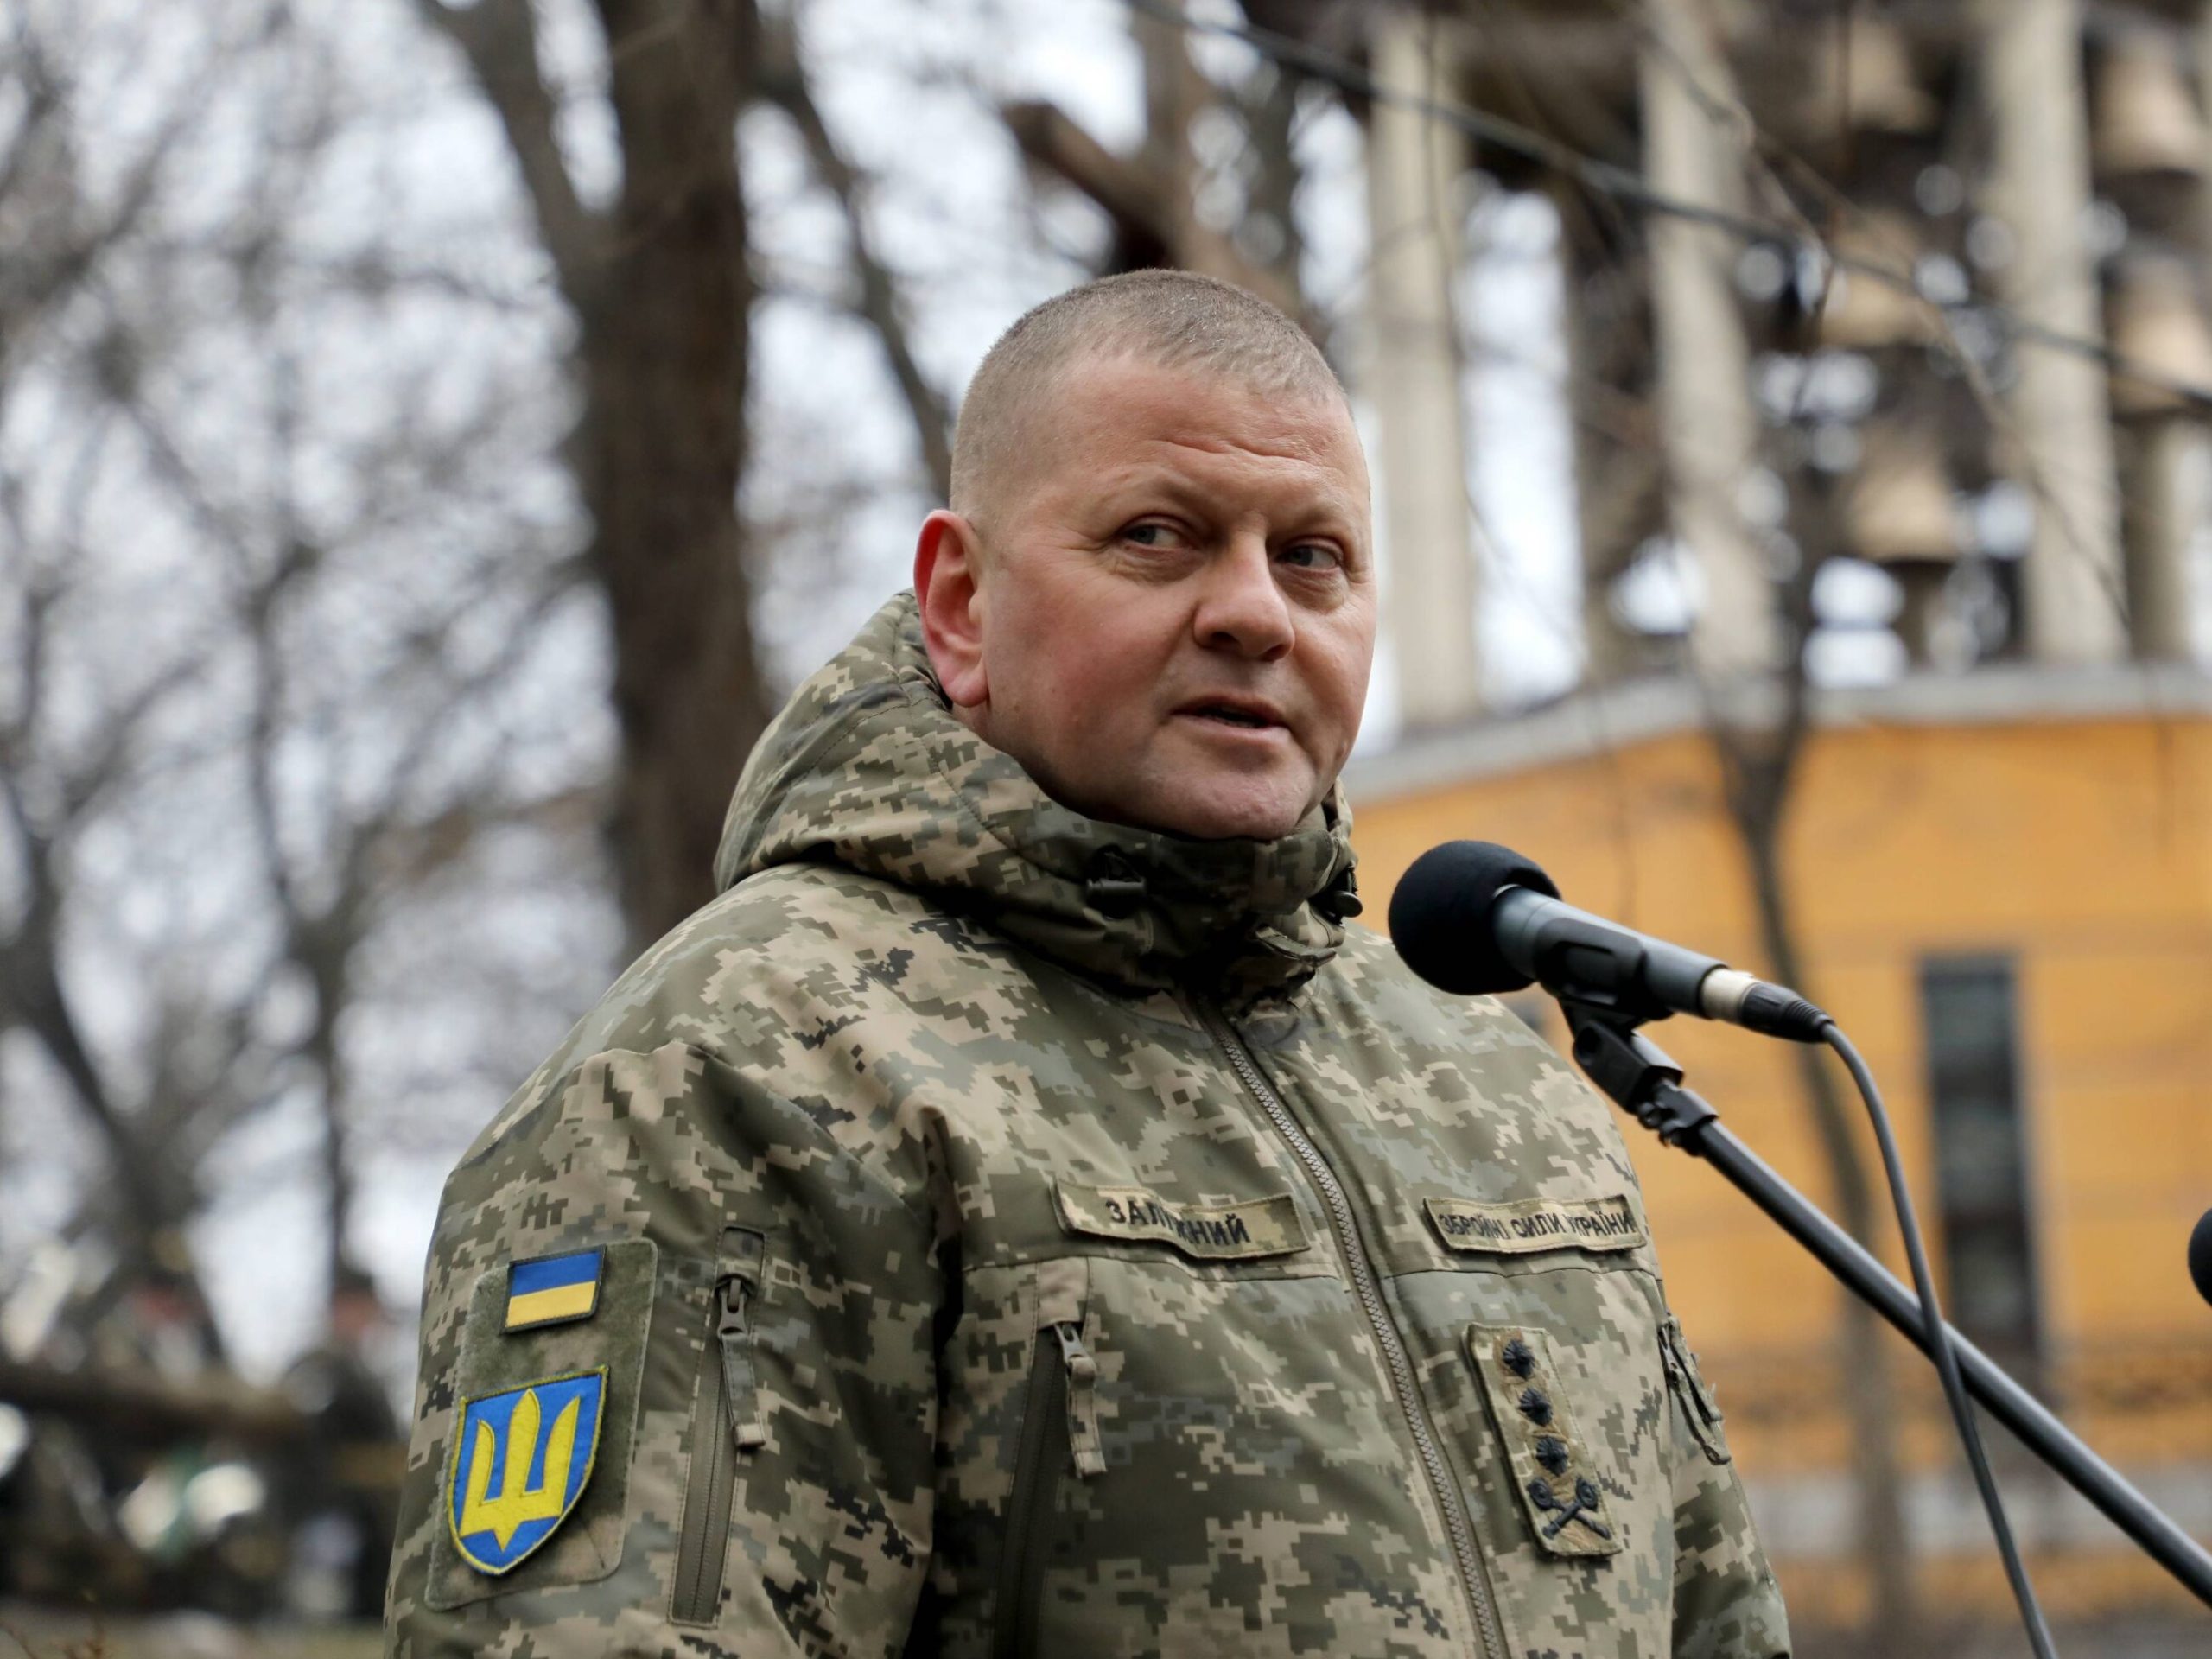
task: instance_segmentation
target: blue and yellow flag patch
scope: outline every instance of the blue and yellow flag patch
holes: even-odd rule
[[[463,1402],[449,1476],[448,1513],[454,1540],[463,1560],[487,1575],[507,1573],[543,1545],[575,1508],[594,1467],[606,1402],[607,1369],[555,1377]]]
[[[604,1251],[595,1249],[511,1264],[504,1331],[513,1332],[588,1319],[595,1313]]]

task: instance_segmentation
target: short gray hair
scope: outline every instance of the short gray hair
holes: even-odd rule
[[[1021,315],[994,344],[973,377],[957,417],[951,465],[950,505],[969,517],[992,494],[1007,456],[1033,426],[1063,371],[1080,359],[1128,357],[1166,367],[1202,367],[1239,380],[1266,394],[1346,398],[1342,385],[1318,346],[1296,322],[1271,303],[1227,283],[1185,270],[1152,269],[1101,278],[1056,296]]]

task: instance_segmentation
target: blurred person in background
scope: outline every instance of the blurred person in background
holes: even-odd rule
[[[1272,307],[1205,277],[1155,270],[1085,285],[1025,315],[985,358],[958,417],[950,505],[921,526],[914,582],[797,693],[749,760],[716,869],[722,893],[637,962],[490,1124],[446,1185],[428,1274],[420,1382],[390,1600],[395,1655],[772,1653],[1662,1654],[1767,1657],[1788,1651],[1784,1616],[1710,1398],[1664,1300],[1632,1173],[1609,1109],[1495,1001],[1448,1001],[1414,980],[1381,938],[1357,928],[1349,813],[1335,785],[1363,713],[1376,623],[1367,471],[1341,386],[1308,338]]]
[[[214,1325],[198,1285],[189,1248],[181,1234],[165,1229],[152,1238],[143,1262],[120,1269],[122,1283],[92,1317],[86,1357],[91,1365],[110,1373],[170,1384],[190,1384],[227,1371],[213,1335]]]
[[[93,1588],[109,1605],[140,1594],[144,1574],[115,1525],[100,1465],[80,1425],[61,1414],[0,1402],[0,1597],[54,1599]],[[83,1287],[101,1275],[83,1244],[48,1238],[31,1251],[22,1272],[0,1299],[0,1357],[10,1364],[66,1375],[81,1364],[85,1354]]]
[[[275,1606],[284,1554],[257,1445],[241,1440],[227,1410],[250,1394],[222,1354],[188,1242],[180,1232],[166,1229],[151,1239],[145,1260],[123,1268],[120,1292],[92,1317],[85,1350],[87,1384],[109,1400],[107,1418],[88,1430],[88,1442],[99,1465],[116,1527],[131,1551],[94,1592],[100,1605],[199,1608],[242,1618],[258,1617]]]
[[[308,1423],[308,1433],[286,1459],[281,1478],[282,1505],[291,1535],[290,1602],[296,1611],[314,1617],[373,1619],[380,1616],[390,1563],[403,1435],[388,1388],[377,1366],[377,1346],[390,1325],[372,1277],[350,1264],[342,1264],[334,1275],[324,1338],[296,1358],[284,1373],[280,1391]]]

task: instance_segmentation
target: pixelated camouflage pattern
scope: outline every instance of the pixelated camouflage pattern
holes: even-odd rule
[[[1444,999],[1411,978],[1381,938],[1334,924],[1311,904],[1351,868],[1344,817],[1332,806],[1280,842],[1196,842],[1090,822],[1060,807],[953,719],[930,676],[906,596],[798,693],[747,766],[725,836],[721,894],[637,963],[492,1123],[448,1182],[429,1266],[418,1408],[388,1614],[393,1656],[871,1655],[1049,1650],[1071,1655],[1451,1655],[1516,1659],[1780,1655],[1789,1646],[1782,1607],[1708,1402],[1669,1321],[1651,1246],[1501,1252],[1447,1248],[1425,1204],[1602,1205],[1637,1192],[1610,1110],[1497,1003]],[[642,1350],[620,1493],[603,1467],[554,1541],[469,1600],[440,1572],[441,1487],[465,1378],[555,1374],[597,1338],[615,1376]],[[655,1290],[581,1324],[505,1337],[467,1320],[477,1283],[511,1259],[637,1238],[655,1245]],[[715,1289],[732,1229],[762,1242],[741,1368],[760,1433],[732,1452],[728,1526],[685,1497],[724,1454],[691,1427],[717,1359]],[[1402,1402],[1351,1272],[1343,1225],[1205,1022],[1224,1009],[1260,1077],[1338,1174],[1353,1236],[1418,1382]],[[1480,1357],[1525,1329],[1572,1427],[1572,1446],[1540,1446],[1487,1391]],[[1537,1457],[1601,1486],[1606,1554],[1548,1545],[1516,1469]],[[1194,1250],[1194,1228],[1218,1246],[1237,1215],[1268,1234],[1265,1252]],[[1429,1424],[1446,1465],[1441,1497],[1417,1452],[1410,1411]],[[1120,1237],[1098,1224],[1102,1193],[1147,1224]],[[696,1595],[702,1563],[719,1595],[678,1624],[679,1577]],[[1474,1571],[1463,1572],[1445,1504],[1467,1517]]]

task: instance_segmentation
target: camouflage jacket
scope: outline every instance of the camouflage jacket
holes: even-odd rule
[[[1633,1174],[1608,1109],[1508,1012],[1430,992],[1376,936],[1335,921],[1351,866],[1344,818],[1332,805],[1279,842],[1197,842],[1090,821],[1060,806],[950,715],[903,596],[794,696],[741,780],[719,861],[722,894],[645,954],[499,1114],[448,1181],[429,1264],[420,1390],[388,1615],[393,1655],[582,1659],[622,1655],[1452,1655],[1480,1659],[1781,1655],[1784,1618],[1709,1396],[1666,1305]]]

